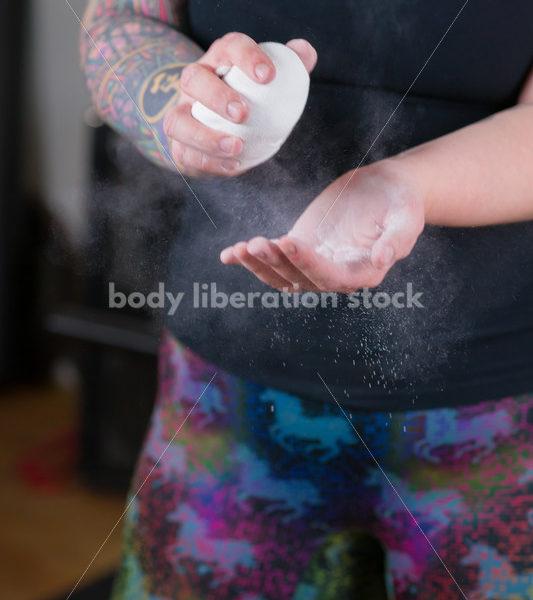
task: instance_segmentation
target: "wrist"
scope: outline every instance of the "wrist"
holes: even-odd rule
[[[417,206],[418,211],[423,211],[425,223],[431,222],[431,193],[426,181],[421,175],[415,164],[402,153],[393,157],[381,160],[364,167],[364,171],[370,176],[378,178],[388,185],[395,193],[396,197]]]
[[[424,218],[426,223],[432,223],[433,206],[434,194],[432,193],[431,182],[428,171],[424,164],[420,159],[419,153],[416,147],[376,163],[383,172],[389,172],[391,177],[396,177],[400,185],[410,190],[412,195],[417,197],[418,201],[422,203],[424,211]]]

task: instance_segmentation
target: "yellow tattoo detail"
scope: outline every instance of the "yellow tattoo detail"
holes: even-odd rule
[[[152,42],[136,49],[133,51],[125,55],[118,61],[109,68],[106,62],[101,68],[107,71],[105,75],[102,79],[98,89],[97,98],[97,106],[101,106],[101,99],[111,78],[115,78],[120,83],[119,75],[117,71],[122,64],[135,55],[144,52],[149,49],[159,46],[163,46],[167,43],[163,41],[159,41],[157,42]]]
[[[142,86],[139,95],[139,107],[148,123],[152,124],[158,122],[172,105],[176,103],[180,93],[180,81],[181,71],[189,62],[177,62],[165,66],[153,72],[147,79]]]

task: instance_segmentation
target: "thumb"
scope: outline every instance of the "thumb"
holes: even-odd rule
[[[371,261],[373,266],[378,269],[387,269],[391,267],[393,263],[409,255],[413,248],[423,228],[423,217],[408,210],[405,210],[400,213],[395,214],[385,225],[383,232],[374,245],[371,252]]]
[[[314,68],[317,61],[317,53],[313,46],[307,41],[303,39],[294,39],[289,41],[286,45],[297,54],[302,61],[309,74]]]

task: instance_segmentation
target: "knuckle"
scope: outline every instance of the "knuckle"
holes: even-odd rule
[[[221,140],[228,136],[223,133],[221,134],[217,133],[215,134],[209,135],[206,141],[206,148],[208,148],[209,153],[216,156],[220,156],[222,152],[230,158],[235,156],[235,152],[226,152],[222,149],[226,147],[225,143],[221,145]],[[235,146],[233,146],[234,151]]]
[[[210,90],[209,94],[206,98],[206,105],[212,108],[218,107],[222,108],[223,107],[225,108],[226,104],[230,101],[231,95],[225,91],[221,93],[221,90]]]
[[[175,110],[177,118],[181,119],[182,118],[187,116],[191,116],[191,109],[192,105],[189,103],[181,103],[176,106],[174,110]]]
[[[221,39],[225,41],[225,42],[232,43],[236,41],[240,41],[241,39],[245,37],[244,34],[234,31],[225,34]]]
[[[179,162],[183,163],[184,155],[184,148],[182,144],[178,142],[174,142],[172,145],[172,154],[174,159]]]
[[[176,111],[172,109],[166,113],[164,118],[163,125],[163,129],[165,134],[169,137],[171,137],[174,131],[177,119]]]
[[[214,40],[211,44],[206,54],[212,53],[217,51],[223,41],[223,37]]]
[[[190,167],[197,168],[198,166],[196,159],[195,161],[195,156],[190,147],[184,145],[183,150],[183,156],[182,160],[183,164],[184,164]]]
[[[184,155],[184,162],[189,165],[193,167],[198,168],[199,164],[198,158],[196,153],[193,149],[188,146],[185,146]]]
[[[241,260],[245,259],[247,255],[247,246],[245,242],[238,242],[234,247],[234,254]]]
[[[312,272],[316,269],[312,261],[308,259],[308,257],[300,252],[295,253],[290,252],[292,244],[286,245],[285,241],[284,239],[280,248],[282,257],[284,255],[289,264],[293,264],[298,270],[305,273]]]
[[[202,129],[196,129],[193,134],[192,136],[192,140],[193,144],[199,147],[202,147],[206,146],[206,140],[207,136],[206,135]]]
[[[200,155],[199,166],[201,170],[205,171],[209,170],[210,166],[210,158],[205,153],[201,153]]]
[[[239,36],[240,41],[245,44],[250,46],[257,47],[257,45],[255,41],[249,36],[243,33],[240,33]]]
[[[192,81],[197,75],[202,67],[196,63],[191,63],[184,68],[181,74],[181,87],[186,90],[190,87]]]
[[[255,236],[249,240],[249,243],[250,245],[255,247],[262,243],[263,238],[260,236]]]
[[[191,158],[189,150],[184,144],[182,147],[181,153],[181,162],[185,165],[186,165],[190,167],[194,167],[195,166],[193,161],[191,161]]]
[[[223,48],[224,42],[223,38],[218,38],[212,42],[207,51],[202,59],[203,60],[207,58],[211,58],[211,59],[215,57],[221,53]]]
[[[219,93],[214,95],[219,98],[225,103],[234,102],[239,103],[245,109],[247,109],[247,104],[243,97],[225,83],[224,83]]]

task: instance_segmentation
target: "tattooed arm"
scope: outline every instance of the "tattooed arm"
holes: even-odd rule
[[[170,107],[176,105],[179,95],[180,77],[183,67],[199,58],[204,53],[198,46],[175,28],[183,29],[185,25],[185,0],[91,0],[84,16],[81,46],[81,58],[89,89],[95,106],[104,120],[115,129],[129,138],[143,154],[160,165],[171,166],[167,137],[163,129],[164,116]]]
[[[199,123],[191,116],[191,106],[196,99],[223,117],[239,124],[247,118],[249,109],[246,101],[215,74],[218,67],[236,65],[254,81],[267,84],[275,74],[274,65],[254,41],[244,34],[232,32],[215,41],[205,53],[182,33],[186,27],[185,0],[90,0],[84,19],[81,48],[82,62],[94,103],[104,120],[135,143],[141,152],[158,164],[170,167],[176,165],[186,174],[196,176],[208,174],[229,176],[241,173],[238,157],[243,147],[242,139],[217,132]],[[287,43],[301,58],[309,71],[316,63],[316,52],[305,40],[293,40]]]

